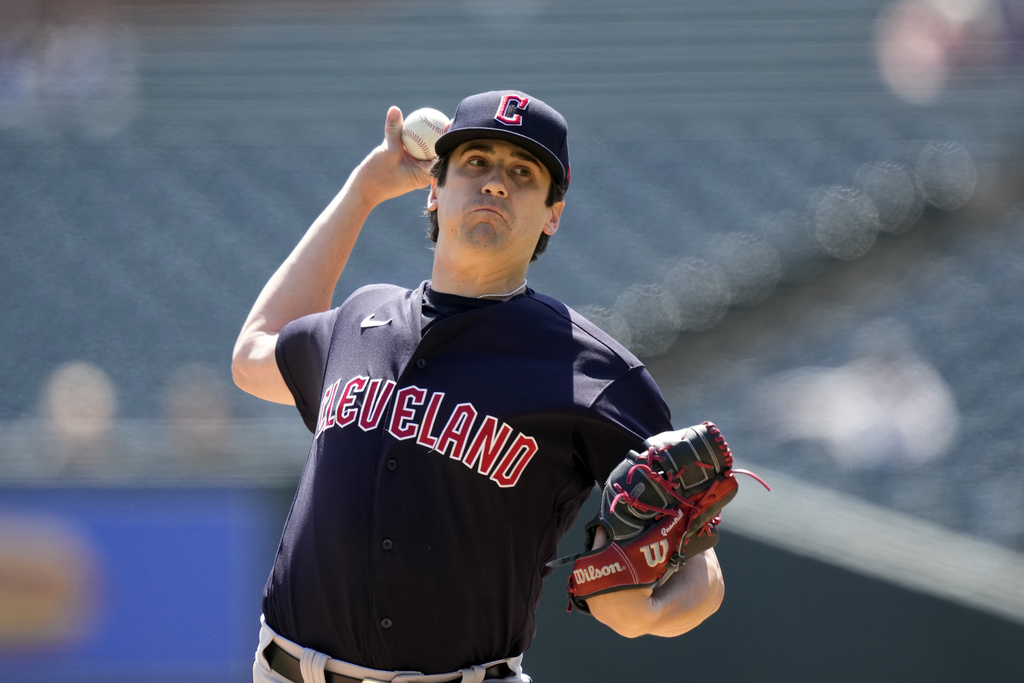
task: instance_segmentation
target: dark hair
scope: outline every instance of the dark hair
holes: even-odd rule
[[[443,186],[446,176],[450,159],[450,153],[439,156],[432,167],[430,173],[439,186]],[[563,200],[568,187],[567,183],[558,184],[552,180],[545,204],[549,207]],[[427,232],[427,236],[433,243],[437,242],[439,230],[437,211],[427,209],[426,213],[429,225]],[[547,233],[542,233],[539,238],[530,262],[536,261],[539,255],[545,251],[550,237]]]

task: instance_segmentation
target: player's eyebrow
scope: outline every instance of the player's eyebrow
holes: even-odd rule
[[[495,150],[494,145],[482,140],[468,143],[461,153],[464,154],[473,151],[478,151],[493,154]],[[541,168],[541,163],[536,157],[520,147],[516,146],[511,153],[511,157],[534,164]]]

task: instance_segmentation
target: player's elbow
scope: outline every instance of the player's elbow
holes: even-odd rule
[[[232,351],[231,362],[231,373],[233,381],[238,388],[249,393],[253,382],[253,371],[254,362],[252,356],[252,344],[240,336],[235,345]]]
[[[236,386],[243,391],[259,398],[276,403],[287,404],[294,404],[294,400],[278,369],[275,352],[277,335],[259,334],[239,337],[232,354],[231,369],[232,377]]]
[[[246,364],[244,358],[236,348],[232,355],[231,362],[231,373],[234,384],[240,389],[248,393],[247,387],[249,380],[246,371]]]

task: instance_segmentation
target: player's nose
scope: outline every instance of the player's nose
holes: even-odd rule
[[[495,167],[485,179],[482,188],[482,193],[484,194],[502,197],[508,197],[508,189],[504,174],[500,168]]]

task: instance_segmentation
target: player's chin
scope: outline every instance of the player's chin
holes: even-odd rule
[[[502,247],[507,241],[507,231],[498,220],[488,220],[476,221],[469,225],[464,233],[464,242],[474,248],[491,250]]]

